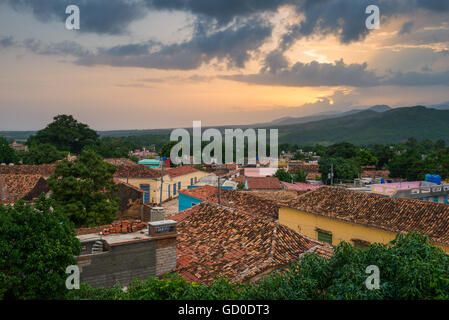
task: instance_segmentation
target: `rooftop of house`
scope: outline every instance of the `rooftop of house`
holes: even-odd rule
[[[278,219],[278,199],[276,201],[258,196],[252,192],[247,192],[243,191],[220,189],[220,200],[221,204],[234,208],[239,208],[251,214],[259,215],[273,219]],[[210,186],[205,186],[186,190],[182,190],[181,193],[203,201],[214,203],[218,203],[218,188]]]
[[[250,280],[266,271],[284,267],[294,261],[298,261],[301,254],[317,250],[317,253],[327,256],[332,255],[332,249],[325,244],[305,237],[288,228],[272,220],[256,215],[252,215],[241,209],[235,209],[204,202],[171,218],[178,222],[177,255],[177,272],[184,276],[187,280],[208,284],[215,278],[221,276],[228,278],[232,282],[242,282]]]
[[[300,196],[297,199],[286,202],[284,206],[296,209],[307,213],[319,215],[348,222],[372,227],[395,233],[404,233],[410,231],[415,231],[427,235],[433,242],[448,245],[449,243],[449,205],[438,203],[409,199],[395,199],[382,197],[374,194],[370,194],[363,192],[353,191],[342,188],[324,186],[314,191],[311,191]]]
[[[253,195],[266,200],[271,200],[277,202],[277,203],[285,201],[290,200],[296,199],[299,195],[296,191],[283,190],[281,191],[257,191],[251,192],[251,195]]]
[[[272,177],[250,177],[240,176],[235,178],[232,180],[238,183],[245,185],[246,181],[247,181],[249,190],[265,190],[282,189],[282,187],[278,178]]]
[[[46,177],[51,176],[54,172],[56,168],[56,164],[43,164],[41,165],[15,165],[11,166],[7,165],[0,165],[0,174],[18,174],[39,175]]]
[[[390,172],[389,170],[363,170],[362,174],[361,175],[362,177],[366,177],[371,178],[380,177],[385,179],[389,178]]]
[[[156,179],[161,177],[161,172],[143,165],[138,165],[134,163],[133,165],[120,165],[116,166],[117,170],[114,175],[115,178],[145,178]]]
[[[0,174],[0,203],[9,204],[21,199],[31,192],[41,180],[41,179],[45,181],[41,175],[35,174]]]
[[[218,188],[212,186],[206,185],[200,187],[183,190],[181,190],[178,192],[196,199],[202,200],[204,201],[218,192]]]
[[[166,174],[171,177],[169,178],[174,178],[185,175],[198,172],[202,172],[188,165],[184,165],[179,167],[167,169]]]
[[[320,187],[319,185],[315,185],[304,183],[294,183],[294,184],[281,181],[281,184],[286,188],[289,190],[300,191],[306,191],[315,190],[319,188]]]
[[[148,234],[147,230],[143,231],[128,233],[116,233],[108,235],[99,235],[99,233],[93,233],[78,235],[77,237],[80,242],[92,241],[102,239],[106,241],[109,245],[115,245],[125,243],[144,241],[152,238]]]
[[[130,159],[126,158],[106,158],[108,159],[104,159],[104,161],[110,164],[117,166],[124,166],[128,165],[131,166],[136,165],[136,163]]]

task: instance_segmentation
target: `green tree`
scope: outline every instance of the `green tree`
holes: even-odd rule
[[[322,158],[319,162],[319,170],[322,175],[322,181],[328,184],[332,181],[329,179],[329,175],[331,172],[331,168],[333,164],[334,182],[338,182],[340,180],[345,182],[349,182],[358,177],[361,171],[360,165],[353,159],[335,158]]]
[[[11,163],[15,163],[15,164],[19,162],[19,158],[15,150],[10,147],[9,144],[8,140],[3,137],[0,137],[0,163],[4,163],[8,164]]]
[[[276,171],[276,173],[272,176],[277,178],[281,181],[288,182],[288,183],[292,183],[293,179],[292,175],[284,169],[281,168]]]
[[[292,175],[294,183],[295,182],[305,183],[307,180],[307,175],[304,171],[300,171],[297,173]]]
[[[61,161],[56,168],[55,172],[48,180],[49,187],[52,192],[51,196],[55,201],[56,206],[64,213],[65,213],[76,226],[94,226],[111,223],[117,215],[119,200],[114,194],[118,189],[113,180],[113,175],[117,169],[114,166],[104,162],[102,158],[93,151],[84,151],[79,158],[72,162],[65,160]]]
[[[168,143],[163,146],[162,147],[160,151],[160,156],[163,157],[170,157],[171,149],[179,142],[173,141]]]
[[[98,134],[87,125],[79,122],[70,115],[59,115],[54,117],[54,121],[45,128],[37,132],[35,136],[31,139],[29,144],[35,143],[40,144],[51,144],[61,151],[67,151],[79,155],[86,146],[98,144],[99,140]]]
[[[306,157],[303,153],[297,152],[294,155],[294,156],[292,160],[305,160],[306,158]]]
[[[397,178],[404,178],[410,181],[424,180],[426,174],[435,174],[440,172],[441,167],[438,165],[437,160],[434,155],[425,156],[424,159],[422,154],[416,149],[410,149],[403,153],[395,155],[392,160],[388,164],[388,168],[390,171],[390,176]]]
[[[118,138],[106,137],[102,137],[98,144],[94,144],[87,147],[88,149],[93,150],[97,153],[104,158],[126,158],[129,156],[129,152],[138,148],[137,145],[129,141]]]
[[[53,163],[64,158],[64,152],[59,151],[54,145],[48,144],[33,144],[29,149],[29,151],[21,153],[23,164],[32,165],[48,164]]]
[[[80,254],[80,244],[73,229],[73,226],[64,214],[57,209],[53,210],[52,201],[47,199],[42,195],[33,206],[27,205],[21,200],[13,206],[0,206],[0,299],[63,299],[67,291],[64,283],[68,275],[64,272],[68,266],[77,264],[73,257]]]
[[[326,157],[331,158],[342,158],[347,159],[356,158],[358,154],[360,149],[356,146],[350,143],[344,142],[340,143],[338,143],[331,146],[327,149],[326,153]]]
[[[370,151],[366,150],[360,150],[357,156],[358,161],[359,161],[362,166],[370,166],[372,165],[377,166],[379,161],[376,157],[374,157]]]
[[[378,159],[377,168],[379,169],[383,169],[386,164],[392,159],[394,155],[394,151],[392,147],[388,145],[384,146],[385,145],[374,145],[372,149],[371,150],[372,155],[376,158]]]

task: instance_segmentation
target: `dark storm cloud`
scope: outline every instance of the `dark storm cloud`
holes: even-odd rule
[[[0,0],[0,3],[8,3],[15,11],[22,12],[29,10],[40,22],[47,22],[55,20],[64,22],[68,16],[65,12],[67,6],[72,5],[78,5],[80,9],[81,23],[80,32],[92,32],[102,34],[120,34],[125,32],[130,23],[145,16],[147,10],[144,4],[141,0],[133,1],[135,0],[47,0],[43,1],[31,0]]]
[[[63,42],[45,44],[38,40],[29,38],[23,41],[23,47],[36,54],[43,55],[61,55],[66,56],[85,57],[90,55],[91,53],[86,49],[79,44],[75,42],[71,41],[61,41]]]
[[[402,87],[413,86],[449,86],[449,71],[438,72],[434,72],[429,68],[422,68],[420,72],[390,72],[385,75],[379,76],[373,71],[368,70],[368,64],[345,64],[341,59],[333,64],[325,63],[320,63],[315,61],[306,64],[299,62],[288,68],[282,68],[275,71],[265,70],[256,74],[242,75],[242,74],[220,77],[225,79],[252,84],[300,87],[317,86],[340,86],[363,87],[388,86],[398,86]]]
[[[376,86],[380,84],[381,80],[374,72],[367,70],[367,64],[345,64],[342,59],[333,64],[327,63],[319,63],[315,61],[306,64],[298,62],[290,68],[284,68],[275,72],[262,72],[258,74],[226,76],[222,78],[256,84],[269,85],[292,86],[296,87],[313,86],[348,86],[361,87]]]
[[[383,19],[387,19],[399,14],[406,14],[421,9],[439,13],[449,12],[449,0],[304,0],[47,0],[43,1],[29,0],[0,0],[0,3],[7,3],[17,11],[30,10],[39,20],[44,22],[55,19],[62,21],[66,19],[65,9],[68,5],[75,4],[80,7],[82,18],[82,24],[81,31],[112,34],[117,34],[125,32],[130,23],[145,16],[149,10],[172,10],[188,12],[195,16],[212,20],[221,25],[225,25],[237,17],[248,17],[263,13],[276,11],[281,7],[287,5],[293,6],[299,14],[304,16],[304,20],[298,25],[292,27],[283,40],[285,46],[302,37],[317,34],[336,34],[344,44],[362,39],[369,33],[365,26],[366,15],[365,8],[369,5],[379,5]]]
[[[414,22],[412,21],[407,21],[409,22],[405,22],[402,26],[401,31],[400,29],[399,34],[403,35],[405,34],[409,34],[411,31],[414,24]]]
[[[145,0],[149,8],[161,10],[177,10],[189,12],[193,14],[214,19],[220,23],[229,23],[233,18],[238,17],[249,16],[257,13],[275,11],[281,6],[300,3],[303,0]]]
[[[210,33],[198,26],[191,40],[180,43],[165,45],[158,45],[159,49],[155,51],[146,53],[146,50],[150,49],[151,45],[145,46],[131,45],[99,50],[98,54],[80,59],[77,63],[85,65],[93,65],[104,64],[108,65],[164,69],[177,69],[186,70],[195,69],[208,62],[216,58],[219,61],[226,61],[229,67],[237,67],[242,68],[251,57],[251,53],[260,47],[272,33],[272,26],[259,19],[250,19],[243,21],[237,22],[224,29],[220,29]],[[139,55],[134,54],[136,49],[139,53]]]
[[[280,45],[281,49],[286,50],[298,39],[315,35],[326,35],[333,34],[337,36],[341,43],[349,43],[362,40],[367,36],[370,31],[366,27],[365,22],[368,16],[364,10],[370,5],[376,5],[380,8],[381,21],[385,21],[398,16],[410,14],[419,10],[430,11],[434,13],[449,13],[449,0],[436,0],[432,1],[424,0],[319,0],[303,0],[298,2],[296,9],[297,13],[304,15],[304,19],[297,25],[292,26],[288,32],[284,35]]]
[[[105,49],[103,48],[99,50],[99,55],[122,56],[138,56],[145,55],[149,54],[149,50],[161,44],[153,41],[149,41],[145,43],[128,44],[126,45],[120,45]]]
[[[14,46],[16,44],[16,40],[15,42],[14,37],[10,36],[6,37],[1,37],[0,35],[0,48],[6,48]]]
[[[383,81],[383,85],[406,86],[449,86],[449,71],[444,71],[442,72],[431,73],[425,72],[405,72],[407,73],[398,72],[391,75],[387,80]]]

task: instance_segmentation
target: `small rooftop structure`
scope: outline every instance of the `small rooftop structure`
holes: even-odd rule
[[[210,186],[214,186],[217,187],[218,185],[218,177],[215,175],[211,175],[203,177],[195,184],[195,187],[206,186],[206,185]],[[220,182],[222,188],[231,189],[237,189],[238,184],[237,182],[223,179],[221,179]]]

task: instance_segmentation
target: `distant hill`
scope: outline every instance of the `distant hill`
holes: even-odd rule
[[[406,140],[412,136],[419,140],[426,139],[436,140],[441,139],[449,141],[449,110],[439,110],[426,108],[421,106],[416,107],[396,108],[381,113],[370,110],[360,112],[342,117],[311,122],[298,125],[289,125],[279,127],[279,141],[300,144],[311,144],[320,143],[329,144],[344,141],[360,144],[391,143],[397,143]]]
[[[432,106],[427,108],[422,106],[398,108],[392,109],[387,106],[376,106],[363,110],[357,109],[338,114],[313,116],[301,118],[303,123],[288,124],[290,118],[286,118],[266,124],[247,126],[224,126],[216,128],[223,132],[225,128],[243,128],[247,127],[258,128],[279,128],[279,143],[285,142],[302,145],[321,143],[328,144],[345,141],[360,144],[375,144],[398,143],[414,136],[417,140],[427,139],[436,140],[443,139],[449,142],[449,103],[447,110],[443,105],[439,105],[439,109]],[[154,144],[159,146],[168,142],[171,129],[164,129],[150,130],[133,130],[99,131],[100,136],[125,137],[129,140],[140,145],[149,145]],[[8,131],[0,132],[0,136],[5,136],[11,139],[26,139],[33,131]],[[189,132],[192,128],[187,128]],[[323,119],[319,117],[328,117]]]
[[[355,109],[348,111],[344,112],[332,113],[322,113],[315,115],[303,117],[284,117],[267,123],[257,124],[251,125],[254,127],[273,126],[277,125],[278,126],[296,124],[308,123],[310,122],[323,120],[327,119],[338,118],[365,111],[369,110],[377,112],[383,112],[391,110],[390,106],[384,105],[377,105],[369,108],[359,109]]]
[[[430,108],[440,110],[449,110],[449,101],[441,104],[433,105],[428,106],[428,108]]]

